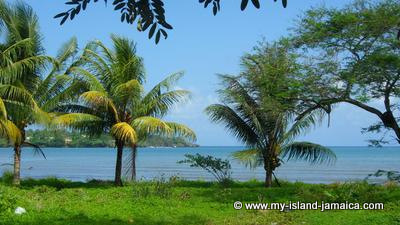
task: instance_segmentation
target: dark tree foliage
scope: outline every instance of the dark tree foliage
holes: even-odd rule
[[[174,29],[167,21],[165,15],[164,0],[114,0],[112,4],[115,11],[119,11],[121,15],[121,21],[130,24],[136,23],[138,31],[143,32],[148,30],[148,39],[155,37],[156,45],[160,40],[161,36],[163,36],[165,40],[168,36],[167,30]],[[68,10],[57,14],[54,18],[60,19],[60,25],[64,24],[68,19],[73,20],[78,14],[87,9],[88,5],[93,2],[95,3],[100,0],[68,0],[65,4],[71,7]],[[216,15],[220,10],[221,0],[198,0],[205,8],[212,5],[213,14]],[[241,0],[241,10],[245,10],[250,0]],[[260,8],[260,4],[259,0],[251,0],[251,2],[256,8]],[[281,0],[283,7],[287,7],[287,0]],[[103,0],[107,4],[108,0]]]
[[[389,181],[400,183],[400,172],[398,171],[393,171],[379,170],[376,172],[368,175],[365,179],[367,181],[372,178],[375,177],[387,177],[385,178]]]

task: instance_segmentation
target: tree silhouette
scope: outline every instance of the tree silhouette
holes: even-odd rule
[[[130,24],[136,23],[138,31],[143,32],[148,30],[148,39],[155,37],[155,42],[157,45],[162,35],[166,40],[168,36],[167,30],[174,29],[167,21],[165,15],[164,0],[114,0],[112,4],[115,11],[119,11],[121,15],[121,21]],[[60,25],[64,24],[68,19],[72,20],[80,13],[86,10],[89,4],[99,2],[99,0],[70,0],[64,3],[70,7],[68,10],[57,14],[54,18],[60,19]],[[212,12],[215,16],[220,10],[221,0],[199,0],[200,5],[201,3],[206,8],[212,5]],[[241,4],[240,6],[241,10],[245,10],[248,6],[249,0],[241,0]],[[259,0],[250,0],[254,7],[260,8],[260,4]],[[283,7],[287,7],[287,0],[281,0]],[[107,4],[108,0],[103,0]]]

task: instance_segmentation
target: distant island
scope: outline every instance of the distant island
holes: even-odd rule
[[[45,129],[43,130],[28,130],[26,134],[26,140],[31,143],[38,145],[41,147],[69,147],[73,148],[84,147],[115,147],[114,140],[110,135],[103,134],[99,136],[92,136],[75,131],[61,130],[51,130]],[[175,137],[167,137],[161,136],[151,135],[144,141],[138,143],[139,147],[199,147],[199,145],[192,143],[188,141],[183,138]],[[10,147],[6,140],[2,138],[0,141],[0,147]]]

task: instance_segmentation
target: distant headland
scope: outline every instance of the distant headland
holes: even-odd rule
[[[45,129],[43,130],[28,130],[26,133],[26,140],[37,145],[41,147],[68,147],[72,148],[87,147],[114,147],[115,145],[113,138],[110,136],[105,134],[98,136],[92,136],[75,131],[61,130],[51,130]],[[199,147],[199,145],[192,143],[188,141],[183,138],[177,137],[167,137],[154,135],[150,135],[145,141],[141,141],[137,144],[141,147]],[[0,147],[9,147],[9,145],[5,139],[0,139]]]

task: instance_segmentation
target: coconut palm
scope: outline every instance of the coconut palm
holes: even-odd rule
[[[122,169],[123,150],[126,145],[131,149],[130,166],[132,179],[136,179],[136,157],[138,141],[145,139],[149,134],[168,135],[177,135],[195,140],[195,133],[187,127],[178,123],[168,122],[162,119],[176,103],[183,101],[188,97],[189,92],[182,90],[172,90],[173,86],[183,74],[181,73],[174,74],[168,77],[146,93],[143,87],[145,76],[142,59],[136,55],[136,48],[134,43],[128,39],[112,35],[113,48],[109,49],[99,41],[90,42],[83,53],[86,63],[83,67],[75,68],[75,72],[90,86],[90,90],[81,94],[79,100],[73,104],[66,104],[60,108],[60,112],[70,112],[55,119],[57,123],[92,134],[109,133],[115,140],[117,152],[114,183],[118,186],[122,185],[121,177]]]
[[[68,75],[69,71],[65,66],[73,58],[77,51],[76,40],[72,39],[61,49],[56,59],[51,58],[43,55],[44,51],[41,45],[41,39],[39,31],[38,18],[29,6],[20,2],[14,5],[8,5],[4,1],[0,1],[0,18],[2,27],[2,31],[5,36],[5,43],[1,44],[2,51],[1,62],[0,96],[4,101],[7,112],[8,125],[13,127],[15,133],[17,128],[20,137],[13,140],[14,154],[14,176],[13,183],[17,185],[20,183],[20,175],[21,151],[23,146],[29,146],[40,152],[44,156],[42,151],[39,146],[28,142],[25,137],[25,131],[27,127],[33,124],[50,124],[51,119],[54,115],[49,112],[63,101],[67,101],[73,98],[73,93],[80,90],[83,85],[77,85],[76,79]],[[49,75],[44,77],[49,65],[54,65],[50,70]],[[71,67],[76,64],[72,63]]]
[[[223,87],[219,92],[223,104],[213,104],[206,108],[206,112],[210,117],[212,121],[225,124],[226,128],[249,148],[235,153],[234,157],[252,167],[263,165],[266,173],[265,186],[269,188],[272,184],[272,177],[276,168],[279,167],[283,158],[290,160],[295,159],[302,159],[314,163],[332,162],[335,158],[335,154],[329,149],[320,145],[307,142],[293,142],[296,137],[318,122],[321,117],[321,111],[313,111],[301,120],[295,121],[295,115],[296,101],[293,101],[295,93],[291,87],[292,77],[298,71],[293,61],[285,48],[274,45],[259,49],[257,54],[245,56],[243,60],[244,71],[239,77],[224,75],[220,75]]]

